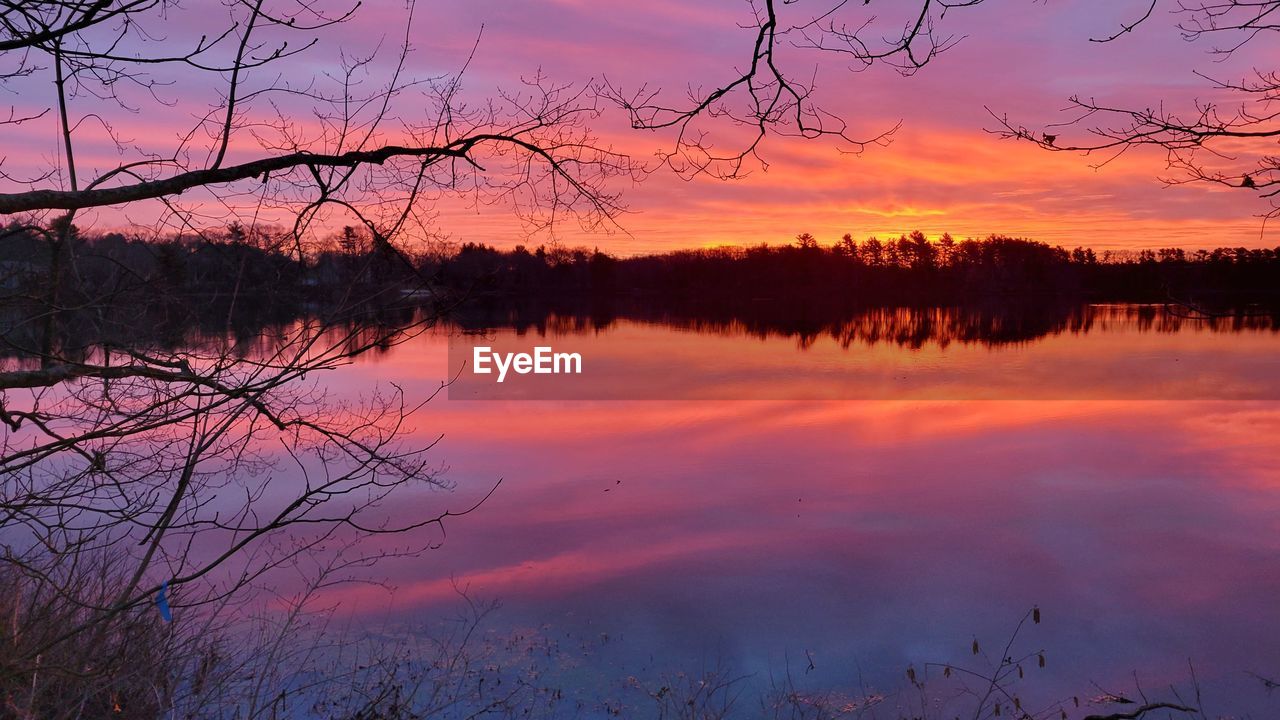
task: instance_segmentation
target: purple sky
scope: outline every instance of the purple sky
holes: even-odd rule
[[[837,55],[786,48],[779,55],[796,76],[815,77],[817,102],[847,120],[856,136],[871,137],[903,121],[890,146],[843,154],[836,142],[770,138],[762,148],[769,166],[731,183],[704,177],[688,181],[661,171],[625,191],[621,232],[587,234],[570,222],[532,240],[594,245],[624,254],[675,247],[786,241],[803,231],[830,243],[847,231],[859,238],[921,229],[932,235],[978,236],[996,232],[1101,248],[1278,244],[1256,215],[1269,209],[1250,193],[1202,186],[1164,187],[1158,179],[1166,166],[1161,152],[1134,152],[1098,170],[1091,166],[1104,158],[1046,152],[984,133],[993,123],[986,106],[1034,129],[1062,119],[1067,97],[1076,93],[1123,105],[1184,107],[1211,94],[1193,69],[1236,80],[1267,55],[1261,45],[1220,64],[1208,53],[1210,42],[1184,42],[1166,2],[1136,31],[1109,45],[1089,42],[1141,14],[1146,2],[1054,2],[990,0],[976,7],[951,10],[940,31],[964,39],[912,78],[884,66],[852,73]],[[465,3],[419,3],[413,18],[408,73],[416,78],[450,74],[462,66],[483,25],[483,35],[464,79],[466,97],[479,101],[539,70],[553,82],[582,85],[604,78],[631,89],[647,81],[678,102],[689,88],[720,84],[749,59],[753,30],[737,27],[751,20],[750,5],[739,0],[690,3],[565,0],[524,4],[479,0]],[[177,136],[220,99],[206,75],[161,68],[156,77],[175,84],[159,89],[168,107],[134,97],[143,112],[131,113],[80,96],[72,104],[73,119],[81,117],[79,162],[100,172],[134,156],[138,144],[162,153],[177,145]],[[366,3],[350,22],[323,35],[321,47],[251,77],[248,83],[267,82],[279,71],[297,81],[336,70],[341,49],[355,55],[383,46],[371,82],[382,82],[404,32],[407,13],[401,2]],[[436,203],[432,227],[454,240],[507,244],[531,240],[507,208],[445,198]],[[4,169],[12,175],[30,174],[58,159],[57,126],[51,117],[6,129]],[[671,142],[670,134],[631,131],[621,113],[613,109],[592,123],[598,138],[644,161]],[[225,19],[226,9],[212,4],[174,13],[160,32],[175,48]],[[154,221],[159,207],[139,203],[126,209],[91,212],[80,221],[114,225]],[[46,106],[50,89],[35,79],[16,101],[20,109]],[[782,25],[801,19],[818,6],[803,2],[780,6]],[[892,3],[875,3],[885,35],[897,26]],[[232,150],[248,159],[259,149],[253,138],[239,137]],[[245,109],[250,119],[270,118],[272,106],[260,101]],[[94,114],[104,117],[126,148],[119,153]],[[306,106],[281,105],[296,121],[310,122]],[[851,23],[868,11],[857,3],[844,11]],[[417,100],[409,98],[396,111],[409,117]]]

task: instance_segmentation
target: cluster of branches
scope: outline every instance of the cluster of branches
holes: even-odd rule
[[[752,35],[743,58],[718,81],[690,86],[682,99],[646,85],[629,88],[605,80],[599,92],[626,111],[635,129],[674,131],[673,145],[659,156],[664,165],[688,176],[738,177],[766,161],[759,150],[770,136],[832,140],[848,153],[889,143],[901,122],[877,128],[859,128],[824,107],[818,87],[823,59],[836,59],[855,72],[882,65],[907,76],[916,73],[964,38],[947,28],[947,15],[983,4],[984,0],[924,0],[887,4],[841,0],[749,0],[751,13],[741,25]],[[1068,118],[1033,130],[995,109],[988,109],[997,123],[990,131],[1004,138],[1029,141],[1048,151],[1100,155],[1100,166],[1135,148],[1155,148],[1165,152],[1170,173],[1161,180],[1169,184],[1202,183],[1241,189],[1269,202],[1268,217],[1280,212],[1280,156],[1273,150],[1280,128],[1274,102],[1280,95],[1280,70],[1263,65],[1242,78],[1223,78],[1197,73],[1209,86],[1206,99],[1153,99],[1147,106],[1131,106],[1128,97],[1112,101],[1084,92],[1069,97]],[[1280,26],[1275,20],[1280,0],[1169,0],[1167,4],[1185,41],[1206,46],[1211,59],[1222,60],[1265,42]],[[1160,16],[1166,0],[1132,0],[1129,19],[1089,41],[1097,43],[1123,42],[1139,27]]]
[[[628,159],[594,143],[585,124],[599,112],[588,95],[534,75],[522,87],[476,107],[462,100],[461,73],[424,79],[411,77],[406,63],[413,10],[410,3],[400,48],[379,82],[377,55],[352,56],[340,51],[337,72],[314,78],[288,78],[270,68],[318,47],[358,10],[359,4],[265,0],[224,3],[222,20],[214,8],[186,9],[165,0],[92,2],[64,1],[4,4],[0,9],[0,81],[26,95],[48,88],[48,107],[14,107],[7,124],[49,123],[62,139],[62,157],[53,169],[25,177],[5,172],[3,179],[28,189],[0,194],[0,214],[70,212],[156,199],[171,211],[158,222],[180,228],[204,228],[213,212],[228,220],[269,209],[283,210],[300,234],[334,207],[352,214],[387,238],[423,207],[412,200],[455,190],[463,183],[487,200],[508,199],[537,222],[557,211],[580,210],[597,223],[618,209],[601,184],[606,177],[630,172]],[[179,105],[210,107],[164,149],[141,147],[127,140],[112,118],[125,121],[140,108]],[[82,167],[75,153],[80,139],[114,142],[125,161],[102,170]],[[179,13],[205,31],[190,40],[174,34]],[[201,208],[179,206],[175,197],[198,191]],[[256,140],[252,149],[238,149],[232,138]]]
[[[421,287],[402,256],[383,247],[353,269],[398,267],[402,282],[385,285],[341,279],[320,292],[307,292],[307,260],[295,254],[288,233],[232,227],[164,243],[15,224],[5,233],[5,289],[0,294],[0,423],[0,569],[14,594],[0,653],[0,690],[22,699],[8,709],[15,717],[163,716],[184,698],[209,649],[199,628],[261,592],[253,588],[311,557],[373,537],[418,530],[416,543],[349,551],[340,569],[354,580],[376,559],[434,546],[451,512],[426,510],[408,520],[387,505],[392,493],[448,487],[430,453],[438,436],[408,442],[410,416],[432,397],[410,399],[395,385],[365,388],[355,396],[339,398],[313,377],[346,367],[367,352],[390,347],[430,327],[436,314],[402,305],[403,288]],[[194,630],[186,636],[163,624],[154,605],[161,598]],[[255,647],[226,662],[235,665],[263,650]],[[247,716],[272,711],[269,702]],[[329,569],[326,584],[342,579]]]
[[[184,5],[166,0],[46,0],[0,3],[0,85],[17,104],[0,117],[6,133],[48,130],[59,139],[59,156],[46,167],[26,167],[22,157],[0,156],[3,269],[3,362],[0,372],[0,566],[9,587],[32,589],[14,598],[0,673],[3,688],[33,687],[28,700],[5,710],[23,717],[51,716],[38,693],[76,686],[83,702],[69,716],[110,716],[119,702],[106,688],[135,670],[152,693],[146,705],[134,698],[129,716],[167,715],[173,702],[163,675],[124,656],[104,661],[84,647],[147,649],[136,635],[161,632],[153,602],[165,595],[176,616],[197,616],[242,596],[257,582],[334,544],[436,526],[454,513],[427,509],[407,520],[385,505],[393,492],[447,486],[430,454],[437,435],[408,441],[410,416],[431,397],[408,398],[393,384],[338,398],[315,379],[429,328],[435,314],[409,313],[388,324],[359,322],[373,302],[426,287],[403,248],[405,229],[427,225],[435,201],[450,195],[507,205],[534,228],[570,212],[587,226],[607,222],[619,208],[605,181],[632,172],[629,160],[594,141],[587,123],[599,113],[594,97],[536,75],[480,104],[464,100],[462,73],[412,78],[408,62],[413,5],[405,5],[404,33],[388,58],[330,47],[326,71],[308,79],[283,69],[337,38],[361,3],[290,0],[232,0]],[[324,303],[249,344],[238,334],[246,311],[281,319],[273,303],[312,278],[334,215],[358,230],[372,248],[327,284]],[[80,232],[100,207],[128,213],[143,202],[155,218],[135,232],[154,240],[179,231],[183,239],[146,246],[132,238]],[[428,531],[416,546],[374,547],[343,567],[353,576],[376,556],[421,550],[439,539]],[[176,332],[202,326],[213,338],[197,345],[157,338],[157,314]],[[166,130],[131,139],[126,128],[143,111]],[[68,609],[56,615],[19,611],[55,601]],[[85,582],[88,567],[110,567],[110,581]],[[193,657],[181,650],[164,654],[170,666]],[[282,225],[278,232],[259,229],[268,216]],[[216,333],[209,315],[224,315]]]
[[[634,129],[674,132],[670,147],[659,155],[662,165],[687,177],[705,175],[734,179],[767,162],[759,150],[768,137],[833,140],[844,151],[858,153],[869,147],[887,145],[900,124],[866,128],[854,128],[847,119],[827,109],[819,99],[816,63],[802,58],[834,55],[855,71],[883,64],[905,75],[913,74],[959,40],[942,27],[947,13],[981,4],[984,0],[921,0],[872,9],[870,1],[826,0],[799,3],[792,0],[749,0],[750,15],[739,25],[751,35],[746,57],[718,80],[688,88],[686,96],[678,100],[646,83],[632,88],[605,79],[596,90],[626,112]]]
[[[4,365],[0,370],[0,565],[10,577],[70,603],[76,612],[38,633],[39,614],[13,613],[13,643],[5,649],[5,687],[29,680],[111,674],[114,668],[73,650],[119,631],[126,618],[156,614],[151,602],[164,591],[179,617],[239,596],[257,580],[331,543],[442,525],[450,512],[429,512],[397,522],[384,503],[396,490],[446,485],[429,455],[435,436],[406,443],[410,414],[431,398],[408,398],[396,387],[367,388],[355,397],[335,398],[315,378],[430,327],[433,314],[411,313],[388,325],[359,323],[373,301],[424,286],[402,248],[405,228],[425,226],[435,201],[450,195],[507,205],[534,228],[571,212],[589,226],[608,221],[619,208],[604,181],[631,173],[630,160],[593,141],[588,124],[600,112],[593,96],[537,75],[478,104],[464,99],[462,72],[413,78],[408,62],[413,5],[405,5],[404,32],[387,57],[330,46],[323,71],[311,78],[282,70],[339,38],[360,2],[241,0],[185,6],[166,0],[0,2],[0,86],[18,100],[0,120],[9,133],[47,130],[60,139],[58,157],[46,167],[29,167],[12,154],[0,159],[0,213],[12,218],[4,231]],[[322,306],[247,347],[239,332],[247,309],[280,320],[274,301],[307,284],[333,216],[340,216],[372,244],[364,262],[333,278]],[[131,239],[80,233],[97,207],[127,211],[149,202],[151,240],[179,230],[184,239],[147,247]],[[209,316],[226,314],[209,343],[158,342],[156,328],[213,330]],[[109,562],[116,572],[107,592],[77,580],[90,562]],[[127,128],[142,110],[167,131],[132,139]],[[101,693],[88,693],[84,713],[111,713]],[[95,158],[105,142],[119,159],[103,168]],[[259,230],[267,216],[282,224],[281,232]]]
[[[1280,95],[1280,69],[1257,66],[1245,77],[1224,77],[1196,72],[1210,89],[1209,98],[1185,102],[1160,100],[1144,106],[1131,105],[1128,98],[1111,100],[1095,95],[1079,94],[1070,96],[1066,119],[1035,130],[1011,120],[1006,114],[989,111],[998,123],[991,131],[1004,138],[1028,141],[1048,151],[1099,155],[1099,167],[1134,149],[1153,148],[1165,152],[1169,174],[1161,180],[1170,185],[1197,183],[1240,189],[1268,202],[1267,218],[1280,213],[1280,157],[1274,147],[1280,136],[1280,114],[1273,107]],[[1209,54],[1219,62],[1254,46],[1266,48],[1280,26],[1274,19],[1280,11],[1280,2],[1273,0],[1180,0],[1171,6],[1186,41],[1209,43]],[[1163,0],[1144,0],[1145,11],[1110,36],[1094,39],[1098,42],[1115,42],[1151,20]]]

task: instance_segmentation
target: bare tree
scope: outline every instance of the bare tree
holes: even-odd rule
[[[183,5],[164,0],[0,2],[0,85],[20,99],[0,121],[9,128],[42,123],[60,137],[59,155],[50,168],[29,172],[0,157],[0,213],[11,217],[0,244],[41,243],[44,254],[23,260],[36,280],[5,294],[0,400],[0,570],[43,602],[74,609],[60,614],[19,612],[15,601],[3,670],[7,682],[113,673],[80,647],[122,629],[161,596],[180,614],[219,606],[260,577],[333,543],[436,525],[469,509],[435,511],[396,525],[384,504],[390,494],[408,486],[443,487],[431,445],[405,443],[408,418],[430,398],[409,399],[394,385],[370,389],[359,399],[334,398],[314,378],[421,333],[437,319],[433,308],[401,310],[390,319],[375,313],[430,285],[416,270],[407,236],[428,222],[433,203],[450,195],[506,204],[535,228],[571,215],[590,225],[608,222],[620,208],[605,182],[633,173],[629,159],[595,142],[587,124],[600,112],[590,93],[537,76],[475,104],[463,98],[464,67],[446,76],[417,78],[408,70],[413,4],[405,7],[405,30],[391,56],[351,55],[328,44],[360,4],[309,0],[241,0]],[[400,267],[394,283],[347,283],[329,288],[322,309],[246,340],[235,333],[238,314],[276,299],[240,280],[269,261],[306,272],[334,223],[351,225],[371,241],[372,256]],[[159,241],[171,236],[239,258],[235,278],[223,278],[216,297],[198,296],[180,279],[165,284],[126,266],[101,279],[94,268],[103,262],[76,223],[96,208],[152,213],[144,232]],[[156,307],[225,306],[225,332],[198,342],[161,343],[139,321]],[[207,108],[185,127],[128,138],[130,118],[176,106]],[[307,78],[283,71],[284,63],[328,48],[338,70]],[[119,161],[102,168],[83,149],[106,141]],[[83,581],[87,566],[110,565],[97,583]],[[104,696],[86,691],[86,701],[102,705]],[[53,656],[67,661],[51,671]]]
[[[835,0],[782,2],[750,0],[751,14],[744,26],[755,34],[741,62],[719,82],[689,88],[682,99],[644,85],[632,88],[605,81],[601,93],[626,111],[636,129],[674,132],[674,140],[661,158],[665,166],[685,175],[707,174],[724,178],[739,177],[755,165],[768,165],[759,150],[770,135],[831,140],[847,152],[889,142],[900,124],[858,132],[847,119],[825,110],[818,91],[820,58],[843,60],[852,73],[883,64],[905,75],[913,74],[960,41],[944,22],[949,13],[983,4],[983,0],[926,0],[889,4]],[[1207,183],[1242,189],[1270,202],[1269,217],[1280,213],[1280,161],[1273,147],[1280,129],[1275,103],[1280,97],[1280,73],[1265,66],[1240,79],[1223,79],[1201,74],[1213,96],[1235,96],[1235,100],[1196,100],[1187,111],[1174,110],[1172,100],[1141,108],[1105,102],[1090,94],[1070,97],[1069,119],[1033,131],[992,110],[998,136],[1033,142],[1045,150],[1104,155],[1101,165],[1135,147],[1154,147],[1165,151],[1171,175],[1161,179],[1168,184]],[[1209,54],[1218,61],[1266,40],[1279,29],[1280,2],[1241,0],[1180,0],[1170,5],[1185,41],[1210,43]],[[1158,13],[1161,0],[1134,0],[1132,18],[1105,35],[1088,39],[1097,43],[1120,42]]]
[[[816,94],[818,57],[836,55],[854,72],[878,65],[888,65],[906,76],[914,73],[959,41],[941,24],[949,12],[981,4],[984,0],[918,0],[889,8],[869,7],[871,1],[827,0],[812,2],[749,0],[750,18],[743,26],[755,31],[747,59],[718,82],[706,87],[691,87],[679,101],[648,85],[630,88],[605,80],[600,93],[627,111],[634,129],[675,132],[669,149],[660,155],[663,165],[686,176],[706,174],[722,178],[736,178],[765,161],[759,150],[768,136],[832,140],[847,152],[860,152],[869,146],[886,145],[899,124],[872,130],[861,137],[844,118],[824,109]]]

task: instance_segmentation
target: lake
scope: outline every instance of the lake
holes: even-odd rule
[[[1054,322],[1028,329],[938,309],[885,311],[799,331],[743,321],[558,317],[430,332],[345,369],[325,382],[340,393],[393,381],[420,398],[454,375],[460,380],[414,417],[416,439],[442,438],[435,451],[455,489],[409,496],[396,508],[400,520],[466,508],[500,485],[475,512],[449,522],[440,548],[414,558],[389,559],[375,569],[395,590],[349,585],[327,593],[358,628],[428,628],[461,605],[458,589],[503,605],[485,621],[491,637],[541,637],[554,644],[558,676],[587,716],[643,707],[680,672],[695,677],[711,668],[737,679],[738,710],[758,715],[757,691],[789,682],[809,693],[835,692],[850,707],[879,703],[892,718],[911,671],[960,693],[937,664],[1000,669],[1003,646],[1033,605],[1044,621],[1024,624],[1010,653],[1026,665],[1020,700],[1068,703],[1071,717],[1135,708],[1089,703],[1103,695],[1194,698],[1193,678],[1200,684],[1207,716],[1275,713],[1280,701],[1260,679],[1280,674],[1280,333],[1271,319],[1187,319],[1160,307],[1108,306],[1076,309]],[[459,362],[478,341],[497,347],[556,346],[582,353],[585,373],[501,386],[467,374]]]

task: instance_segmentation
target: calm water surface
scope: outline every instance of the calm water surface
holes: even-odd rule
[[[492,328],[488,336],[502,342],[578,342],[585,356],[622,364],[638,386],[662,387],[653,401],[461,400],[440,396],[416,417],[417,438],[444,436],[436,451],[457,489],[408,497],[398,512],[406,519],[465,507],[502,482],[479,511],[451,523],[442,549],[381,565],[395,592],[355,586],[332,591],[358,624],[422,623],[457,609],[457,584],[478,597],[502,600],[494,627],[556,637],[582,659],[571,672],[583,685],[721,665],[761,685],[789,670],[811,687],[891,692],[905,685],[904,668],[931,662],[972,663],[971,643],[1001,646],[1027,609],[1038,604],[1046,618],[1020,638],[1020,648],[1046,651],[1046,667],[1035,681],[1043,699],[1101,694],[1186,687],[1192,662],[1210,715],[1273,716],[1280,704],[1252,674],[1280,677],[1280,371],[1280,334],[1271,328],[1129,321],[1112,313],[1110,322],[1001,344],[962,338],[840,343],[839,338],[615,322],[606,327]],[[329,382],[339,393],[393,380],[423,396],[454,372],[446,335],[433,333],[347,369]],[[798,396],[881,397],[876,389],[896,375],[910,378],[889,400],[740,400],[732,391],[771,377]],[[648,368],[667,351],[700,370],[665,374]],[[731,365],[711,374],[708,350],[729,354]]]

